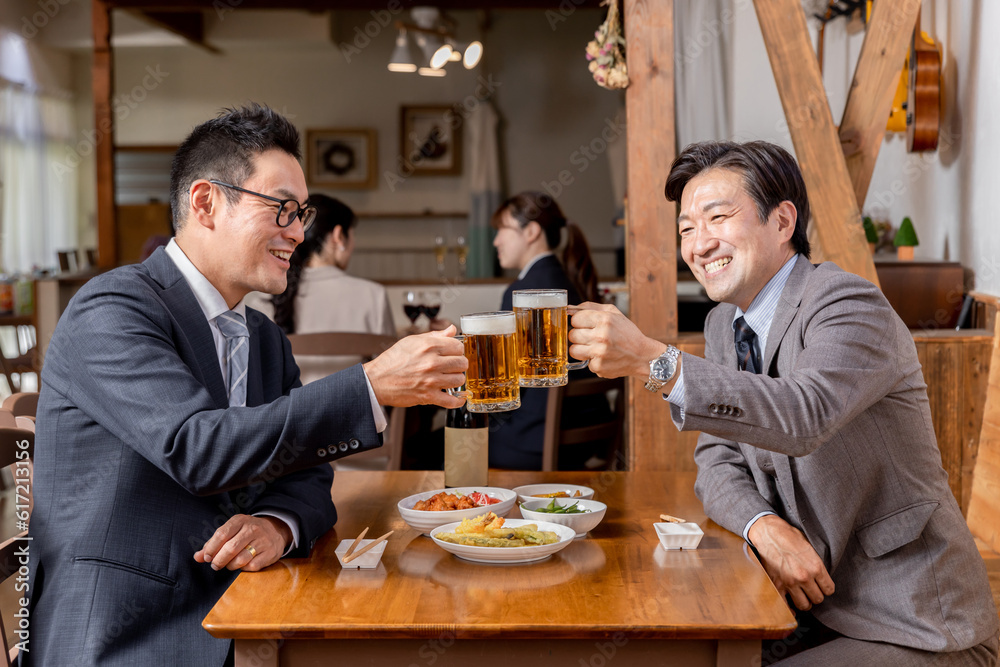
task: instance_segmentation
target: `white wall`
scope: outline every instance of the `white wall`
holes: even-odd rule
[[[917,259],[960,261],[973,272],[974,288],[1000,295],[1000,231],[992,219],[995,210],[993,194],[1000,182],[1000,132],[989,119],[1000,102],[1000,54],[989,48],[992,27],[1000,24],[1000,4],[990,0],[923,0],[923,29],[942,43],[945,105],[939,150],[931,153],[906,153],[905,135],[885,135],[863,211],[878,217],[884,214],[896,226],[905,215],[911,217],[922,244],[916,249]],[[750,0],[734,0],[733,99],[734,136],[742,140],[757,138],[775,141],[792,150],[791,141],[783,122],[783,114],[755,13]],[[864,34],[847,36],[841,20],[827,29],[824,77],[835,123],[839,121]]]

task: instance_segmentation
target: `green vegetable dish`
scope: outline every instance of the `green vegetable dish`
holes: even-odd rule
[[[579,501],[578,501],[566,506],[561,506],[556,504],[556,500],[554,497],[547,506],[540,508],[529,510],[535,512],[557,514],[568,514],[587,513],[592,511],[590,509],[577,507]]]

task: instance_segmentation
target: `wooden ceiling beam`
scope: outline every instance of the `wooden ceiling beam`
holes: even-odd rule
[[[878,280],[862,227],[860,210],[844,158],[839,136],[834,123],[800,0],[753,0],[797,158],[808,191],[814,227],[823,259],[834,262],[843,269],[861,276],[878,285]]]
[[[139,17],[155,26],[162,28],[181,37],[196,46],[215,54],[222,52],[218,49],[205,42],[205,25],[204,16],[201,11],[166,11],[144,10],[128,10],[134,15]]]
[[[98,243],[98,266],[103,270],[114,268],[118,260],[117,235],[114,187],[114,116],[112,111],[113,81],[113,56],[111,46],[111,29],[110,10],[105,0],[92,0],[92,32],[94,45],[92,67],[92,82],[94,113],[96,181],[97,185],[96,204]]]
[[[863,208],[877,158],[886,129],[887,120],[921,2],[917,0],[880,0],[874,4],[842,119],[839,134],[847,165],[858,205]]]

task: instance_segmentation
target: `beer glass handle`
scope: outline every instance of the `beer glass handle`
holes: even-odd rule
[[[467,399],[471,397],[471,392],[465,389],[466,383],[464,380],[462,384],[458,387],[446,389],[447,393],[452,396]],[[462,334],[457,334],[454,338],[459,341],[464,341],[466,335]]]
[[[567,370],[572,371],[579,370],[585,368],[589,365],[589,360],[583,360],[583,361],[567,363]]]

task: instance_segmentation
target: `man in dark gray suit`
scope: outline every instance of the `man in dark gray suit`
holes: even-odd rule
[[[572,318],[571,355],[591,360],[590,369],[604,377],[633,375],[647,380],[646,389],[664,394],[679,430],[701,430],[695,457],[698,468],[696,490],[712,520],[748,539],[776,587],[797,608],[800,627],[793,640],[764,645],[763,665],[785,657],[781,665],[991,665],[996,663],[998,622],[984,566],[948,484],[932,426],[925,386],[911,335],[876,286],[829,263],[811,265],[806,230],[810,204],[795,160],[780,147],[762,142],[709,142],[690,146],[674,161],[666,186],[667,199],[681,202],[678,220],[682,256],[712,300],[723,302],[707,317],[704,360],[647,337],[613,307],[588,304]]]
[[[313,216],[299,159],[298,133],[287,120],[267,108],[249,104],[198,126],[178,149],[170,178],[176,237],[141,265],[126,266],[92,279],[68,305],[47,350],[38,409],[30,557],[30,639],[21,655],[21,665],[220,665],[232,660],[231,642],[211,638],[199,624],[239,571],[258,571],[285,556],[304,557],[337,518],[331,499],[332,459],[380,446],[385,417],[380,405],[409,406],[426,402],[452,408],[463,403],[440,390],[461,384],[466,362],[453,330],[405,338],[377,358],[303,387],[286,337],[265,317],[242,304],[247,292],[283,292],[288,260]]]

